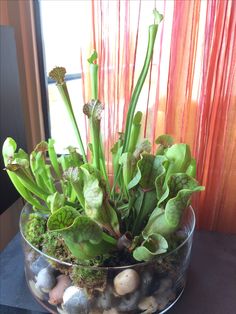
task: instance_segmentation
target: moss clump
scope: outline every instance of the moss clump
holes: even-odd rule
[[[35,213],[33,213],[29,215],[29,219],[27,222],[25,229],[25,236],[28,241],[35,247],[39,249],[40,249],[46,229],[46,221],[45,217],[39,215]]]
[[[107,275],[105,270],[93,269],[88,267],[82,266],[74,266],[70,275],[70,277],[74,284],[77,285],[82,288],[84,287],[88,289],[93,289],[95,288],[103,290],[105,288],[107,280]]]
[[[65,243],[63,238],[59,232],[51,232],[47,231],[43,236],[42,249],[44,253],[57,259],[65,262],[69,262],[69,263],[74,261],[74,257],[68,249]]]

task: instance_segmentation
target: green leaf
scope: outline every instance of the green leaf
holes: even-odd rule
[[[79,212],[74,208],[69,206],[64,206],[53,213],[49,218],[47,222],[48,229],[51,231],[57,231],[70,227],[73,223],[76,217],[79,216]]]
[[[51,212],[52,213],[64,206],[65,201],[65,197],[64,195],[59,193],[60,192],[56,192],[52,195],[51,195],[47,198],[47,202],[50,204],[50,208]]]
[[[144,227],[143,234],[144,238],[148,237],[151,233],[158,233],[164,236],[168,236],[176,230],[178,229],[184,210],[189,204],[192,193],[205,189],[201,186],[198,186],[198,182],[194,179],[188,176],[187,174],[182,173],[180,174],[176,174],[171,176],[169,185],[170,187],[170,198],[167,202],[165,208],[157,207],[152,213],[145,228]]]
[[[181,144],[183,143],[179,144],[175,144],[169,148],[166,149],[164,155],[168,160],[169,161],[167,171],[166,170],[165,180],[163,186],[163,193],[160,199],[159,198],[158,206],[162,204],[162,202],[166,200],[168,198],[169,194],[169,188],[168,183],[170,178],[172,174],[179,173],[185,173],[188,168],[192,160],[189,146],[186,144]]]
[[[85,216],[80,216],[78,212],[74,208],[67,206],[63,207],[52,214],[48,220],[48,229],[51,231],[59,231],[62,235],[68,248],[75,257],[82,261],[90,259],[102,254],[109,252],[113,248],[114,250],[114,245],[108,243],[103,240],[103,231],[96,222]]]
[[[159,146],[156,152],[156,155],[163,155],[166,149],[167,148],[173,145],[174,141],[172,137],[169,135],[165,134],[160,136],[156,139],[155,143],[158,144],[159,144]]]
[[[98,57],[97,51],[96,53],[95,49],[91,55],[87,60],[90,64],[93,64],[95,60],[96,61]]]
[[[193,158],[192,158],[190,163],[186,171],[186,175],[187,174],[192,177],[195,178],[196,176],[196,160]]]
[[[141,246],[137,247],[133,252],[133,256],[136,260],[141,261],[148,261],[152,260],[156,256],[160,254],[162,254],[166,252],[168,248],[168,244],[166,240],[162,235],[153,233],[155,234],[152,234],[143,242]]]
[[[176,195],[176,196],[170,199],[167,203],[165,209],[165,217],[168,223],[176,228],[179,224],[182,216],[183,211],[189,204],[189,199],[192,193],[195,192],[204,190],[204,187],[200,186],[199,186],[197,181],[186,174],[176,174],[171,177],[170,184],[170,194],[171,196]]]
[[[159,25],[162,20],[163,20],[164,16],[155,9],[154,8],[153,12],[155,20],[155,24]]]
[[[160,164],[159,169],[159,173],[156,178],[155,180],[155,184],[156,190],[157,200],[159,201],[164,193],[164,184],[165,180],[166,170],[168,167],[168,160],[163,156],[161,157],[164,157],[162,160],[162,164]]]
[[[96,219],[99,214],[98,211],[102,206],[103,200],[103,191],[101,187],[100,188],[99,180],[95,174],[95,173],[91,174],[86,168],[82,166],[81,169],[83,173],[84,181],[84,185],[83,190],[85,201],[85,211],[88,216],[93,219]]]
[[[155,143],[161,145],[166,148],[172,146],[174,142],[174,140],[170,135],[166,134],[160,136],[156,139]]]
[[[88,164],[80,166],[83,173],[84,183],[83,191],[85,200],[85,211],[88,217],[97,221],[97,223],[101,225],[112,234],[119,235],[119,223],[117,215],[115,211],[109,203],[107,198],[105,197],[106,193],[106,184],[102,181],[100,173],[90,165]]]
[[[155,182],[156,178],[162,175],[163,175],[163,162],[167,159],[163,156],[156,156],[149,154],[145,154],[144,152],[141,157],[137,164],[137,172],[134,178],[130,182],[128,186],[128,190],[134,188],[138,183],[144,190],[153,189],[155,186]]]
[[[129,182],[131,181],[136,164],[136,160],[130,152],[122,154],[119,160],[120,165],[122,165],[123,176],[123,180],[126,191],[128,190]]]
[[[2,148],[2,152],[5,163],[5,164],[9,163],[7,162],[14,157],[14,154],[17,148],[17,144],[16,144],[15,140],[9,137],[5,140],[5,141]]]
[[[83,191],[83,174],[81,170],[77,167],[73,168],[74,167],[71,167],[64,172],[64,178],[69,181],[82,207],[85,208],[85,201]]]
[[[155,208],[157,203],[156,192],[154,189],[149,191],[144,192],[143,190],[139,189],[139,194],[136,199],[133,206],[133,217],[132,228],[132,232],[134,235],[138,235],[146,224],[149,216]]]
[[[133,153],[135,150],[138,140],[140,132],[141,127],[142,113],[143,112],[137,111],[133,119],[132,124],[130,139],[129,145],[128,147],[128,151],[129,153]]]

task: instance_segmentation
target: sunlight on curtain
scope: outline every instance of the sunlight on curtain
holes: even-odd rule
[[[236,232],[236,127],[236,78],[235,74],[236,62],[236,1],[106,1],[91,1],[91,20],[87,20],[93,30],[87,37],[81,49],[81,57],[84,101],[88,100],[90,94],[88,68],[86,60],[93,48],[98,51],[100,71],[99,80],[99,98],[106,105],[103,120],[103,133],[107,158],[111,158],[109,152],[120,131],[124,130],[124,123],[132,91],[144,60],[147,43],[147,27],[153,22],[152,11],[154,7],[164,14],[164,20],[158,32],[151,68],[139,101],[137,109],[144,113],[144,120],[143,136],[149,138],[153,145],[157,136],[165,132],[174,136],[177,141],[186,142],[191,145],[198,164],[198,180],[206,187],[206,191],[195,199],[195,208],[197,213],[199,226],[206,229],[232,232]]]

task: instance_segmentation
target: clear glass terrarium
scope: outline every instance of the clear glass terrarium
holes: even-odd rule
[[[170,309],[179,298],[184,290],[186,279],[186,274],[189,263],[192,243],[193,233],[195,225],[195,217],[193,209],[190,207],[186,210],[179,230],[175,236],[181,241],[175,249],[151,261],[123,267],[104,267],[84,266],[73,263],[63,262],[47,255],[40,251],[25,239],[25,228],[29,215],[32,211],[30,206],[26,205],[22,211],[20,222],[20,229],[21,233],[25,259],[25,274],[28,285],[31,292],[38,302],[46,308],[50,313],[87,314],[93,314],[98,313],[107,314],[124,313],[128,314],[149,313],[163,313]]]

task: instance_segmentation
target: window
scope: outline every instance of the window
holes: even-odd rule
[[[89,2],[85,1],[40,1],[41,16],[42,36],[45,54],[46,73],[47,75],[54,66],[64,66],[67,70],[66,79],[76,117],[83,125],[84,119],[81,122],[81,116],[83,104],[82,93],[82,86],[80,62],[80,48],[88,30],[85,31],[81,26],[84,20],[89,16],[86,12],[89,8]],[[50,128],[50,136],[56,140],[56,149],[58,153],[62,153],[68,145],[78,146],[74,136],[73,130],[67,118],[67,113],[54,82],[48,78],[48,92],[49,106]],[[85,140],[85,126],[80,128],[82,139]]]

